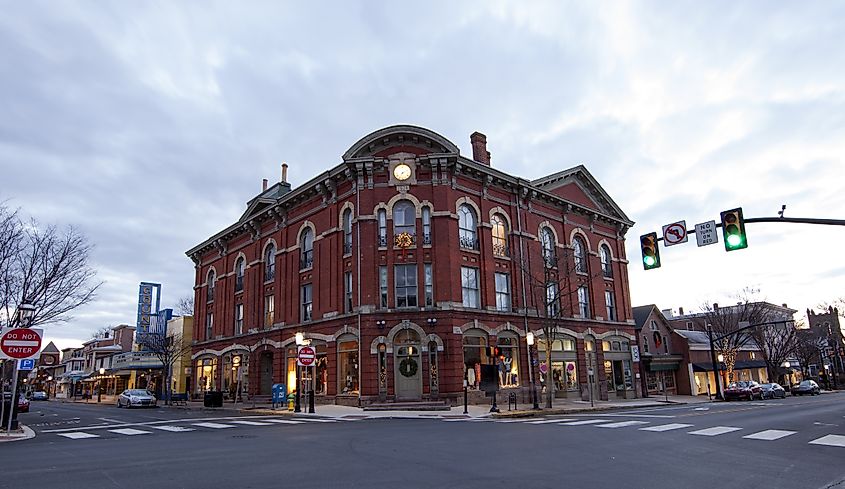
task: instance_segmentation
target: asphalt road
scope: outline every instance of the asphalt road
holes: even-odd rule
[[[766,401],[687,405],[565,416],[511,420],[420,419],[338,420],[300,416],[252,416],[163,409],[126,411],[110,407],[48,403],[42,408],[35,402],[32,413],[22,415],[22,421],[37,430],[37,438],[1,445],[0,488],[45,487],[125,488],[156,487],[191,488],[219,487],[260,488],[294,486],[298,488],[352,487],[543,488],[547,487],[636,488],[845,488],[845,393],[820,396]]]

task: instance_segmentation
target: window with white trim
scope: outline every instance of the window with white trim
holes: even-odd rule
[[[234,314],[234,334],[239,335],[243,334],[243,304],[236,304]]]
[[[590,318],[589,294],[587,286],[579,286],[577,291],[579,310],[581,317],[586,318]]]
[[[606,311],[607,319],[611,321],[616,321],[617,319],[615,300],[614,295],[612,291],[605,291]]]
[[[458,209],[459,229],[459,243],[461,248],[476,250],[478,249],[477,228],[477,219],[474,211],[472,207],[466,204],[461,204]]]
[[[506,312],[511,312],[511,298],[509,274],[496,272],[495,276],[496,310]]]
[[[417,268],[416,264],[403,264],[394,266],[395,299],[397,308],[408,307],[417,307]]]
[[[607,245],[602,245],[600,248],[600,258],[603,278],[613,278],[612,267],[612,262],[610,250]]]
[[[301,286],[301,322],[312,321],[312,305],[313,307],[312,298],[312,284],[305,284]]]
[[[479,274],[479,269],[472,267],[461,267],[462,301],[463,306],[469,308],[480,308]]]
[[[576,237],[573,241],[573,250],[575,265],[576,272],[581,273],[587,273],[587,263],[586,246],[582,238]]]

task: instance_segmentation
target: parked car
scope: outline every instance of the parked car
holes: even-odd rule
[[[791,391],[792,395],[803,395],[807,394],[812,395],[820,395],[820,387],[815,381],[811,380],[805,380],[794,386],[793,385]]]
[[[138,406],[155,407],[157,404],[157,399],[150,392],[143,389],[127,389],[118,396],[117,405],[119,407],[133,407]]]
[[[36,391],[32,393],[31,400],[36,401],[47,400],[48,398],[47,393],[43,391]]]
[[[786,390],[782,386],[777,383],[767,383],[765,384],[761,384],[762,394],[762,399],[785,398],[786,394]]]
[[[724,390],[724,397],[726,401],[735,399],[738,400],[743,399],[752,400],[756,398],[762,399],[762,388],[756,381],[739,381],[737,382],[733,382]]]

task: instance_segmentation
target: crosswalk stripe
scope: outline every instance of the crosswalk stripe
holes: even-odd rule
[[[589,420],[584,420],[558,423],[563,426],[574,426],[585,425],[609,422],[611,420],[605,419],[587,419]]]
[[[529,421],[524,424],[531,424],[535,425],[540,424],[557,423],[562,422],[573,421],[576,419],[546,419],[542,420],[534,421]]]
[[[301,421],[290,420],[276,419],[266,419],[263,421],[266,421],[270,423],[285,424],[302,424],[305,422]]]
[[[330,423],[335,423],[339,421],[340,420],[334,419],[330,419],[310,418],[296,418],[296,420],[301,421],[311,422]],[[359,419],[357,419],[344,419],[344,421],[355,421]]]
[[[753,439],[770,441],[779,439],[796,433],[795,431],[777,430],[765,430],[760,432],[744,436],[743,438],[749,439]]]
[[[845,447],[845,436],[841,435],[826,435],[826,436],[810,441],[809,444],[810,444],[841,447]]]
[[[684,428],[692,427],[694,425],[690,424],[673,423],[669,424],[648,427],[640,428],[638,429],[644,431],[661,432],[679,429]]]
[[[108,431],[113,433],[132,436],[133,435],[149,434],[153,432],[147,431],[130,428],[123,428],[121,429],[113,429]]]
[[[245,425],[252,426],[269,426],[270,424],[271,423],[245,420],[231,420],[230,423]]]
[[[209,422],[206,422],[202,423],[194,423],[193,426],[205,427],[206,428],[218,429],[231,428],[235,426],[228,424],[215,423]]]
[[[715,436],[740,430],[743,428],[722,426],[717,426],[713,427],[695,431],[690,432],[688,433],[694,435],[709,436]]]
[[[179,426],[163,425],[158,426],[150,426],[153,428],[164,431],[173,432],[186,432],[195,431],[195,429],[186,427]]]
[[[68,433],[58,433],[58,436],[67,437],[65,438],[74,439],[98,438],[99,435],[83,432],[70,432]]]
[[[621,422],[617,422],[608,424],[604,424],[596,425],[597,427],[608,428],[617,428],[647,424],[649,422],[641,421],[623,421]]]

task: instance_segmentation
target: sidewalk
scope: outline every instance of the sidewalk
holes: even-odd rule
[[[4,427],[3,431],[0,431],[0,443],[7,442],[17,441],[29,439],[35,437],[35,432],[31,429],[23,425],[20,425],[20,429],[16,431],[12,431],[11,433],[7,433]]]

